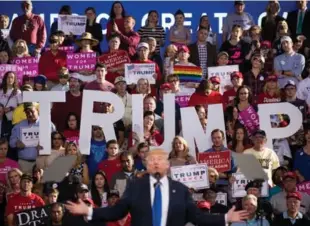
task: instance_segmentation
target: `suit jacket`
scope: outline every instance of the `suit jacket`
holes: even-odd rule
[[[119,202],[115,206],[103,208],[97,208],[93,209],[92,220],[113,221],[118,220],[124,217],[129,213],[131,214],[131,226],[148,226],[152,225],[152,210],[150,192],[150,179],[148,174],[143,177],[129,183],[127,188]],[[184,226],[187,222],[191,222],[194,224],[209,226],[225,226],[225,219],[224,215],[211,215],[200,211],[196,206],[187,187],[179,182],[168,179],[169,183],[169,205],[166,226]]]
[[[216,65],[217,57],[216,46],[213,45],[208,42],[206,43],[207,49],[207,67],[217,66]],[[199,58],[199,54],[198,49],[197,42],[194,43],[188,46],[190,53],[189,61],[197,66],[201,66]]]
[[[298,10],[294,10],[296,11],[289,12],[286,20],[288,24],[289,29],[291,33],[291,36],[294,37],[297,35],[296,33],[298,17]],[[309,27],[310,19],[310,11],[308,10],[306,10],[303,21],[302,32],[302,34],[306,36],[308,40],[310,37],[310,25]]]

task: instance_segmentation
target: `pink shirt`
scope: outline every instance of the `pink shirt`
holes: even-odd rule
[[[7,172],[13,168],[19,168],[19,166],[17,162],[8,158],[6,158],[6,160],[2,163],[0,163],[0,183],[6,184],[6,176]]]

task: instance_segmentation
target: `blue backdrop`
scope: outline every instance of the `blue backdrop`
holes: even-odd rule
[[[143,22],[149,10],[154,9],[160,13],[160,24],[168,30],[170,26],[172,26],[174,22],[173,13],[179,9],[184,11],[186,18],[186,25],[191,27],[195,31],[198,25],[199,19],[203,13],[208,15],[212,26],[212,30],[217,33],[221,33],[222,22],[227,13],[234,11],[234,1],[218,1],[142,1],[125,1],[123,4],[126,10],[127,14],[133,15],[137,21],[135,29],[139,29]],[[97,11],[98,18],[104,29],[105,29],[112,3],[112,1],[43,1],[45,2],[37,1],[33,2],[34,8],[34,12],[43,16],[48,28],[57,16],[58,13],[61,6],[67,4],[71,5],[73,13],[79,14],[83,14],[85,9],[90,6],[94,7]],[[11,20],[22,13],[19,1],[0,1],[0,13],[8,15]],[[246,11],[250,13],[258,24],[263,15],[267,4],[265,1],[248,1],[246,4]],[[281,10],[280,15],[285,17],[286,13],[296,8],[295,1],[281,1]],[[104,35],[105,34],[105,30],[103,30]]]

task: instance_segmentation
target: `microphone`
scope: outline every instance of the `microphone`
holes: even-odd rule
[[[158,172],[157,171],[154,175],[155,179],[156,179],[156,183],[154,183],[154,189],[158,184],[159,186],[160,182],[161,174]]]

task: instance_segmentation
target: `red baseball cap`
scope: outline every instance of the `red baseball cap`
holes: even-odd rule
[[[269,75],[266,80],[267,81],[278,81],[278,79],[277,75],[271,74],[273,75]]]
[[[189,53],[190,52],[188,47],[185,45],[183,45],[178,48],[178,53],[182,52],[186,52]]]
[[[220,83],[221,81],[219,76],[212,76],[209,80],[213,83],[221,84]]]
[[[302,198],[300,193],[296,191],[297,192],[291,192],[287,194],[286,199],[293,198],[298,199],[300,202]]]
[[[271,47],[271,42],[267,40],[263,41],[261,43],[261,48],[265,48],[263,47],[270,49]]]
[[[160,87],[161,91],[163,89],[172,89],[171,85],[169,84],[171,83],[165,83],[161,85]]]
[[[284,180],[287,178],[295,179],[296,181],[297,177],[297,176],[295,172],[289,171],[291,172],[286,172],[283,177],[283,181]]]
[[[235,78],[242,78],[243,80],[243,74],[241,72],[235,71],[236,72],[232,72],[230,76],[231,76],[231,80]]]

